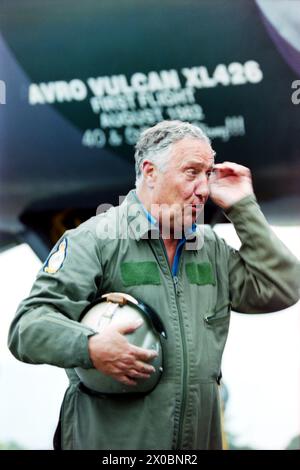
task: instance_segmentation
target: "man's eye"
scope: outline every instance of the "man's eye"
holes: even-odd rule
[[[197,172],[195,169],[191,168],[190,168],[186,170],[186,173],[190,176],[194,176],[198,173]]]
[[[206,173],[206,174],[208,178],[212,175],[213,171],[211,170]]]

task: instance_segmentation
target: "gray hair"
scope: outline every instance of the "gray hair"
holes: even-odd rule
[[[171,145],[180,140],[186,137],[190,137],[198,139],[210,144],[210,140],[199,127],[189,123],[177,120],[169,121],[165,120],[143,131],[140,135],[135,147],[135,155],[136,187],[138,187],[142,179],[142,174],[141,167],[144,160],[149,160],[155,164],[159,169],[160,171],[164,171],[169,159],[169,153]]]

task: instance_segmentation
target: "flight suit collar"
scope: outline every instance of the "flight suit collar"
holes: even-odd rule
[[[159,239],[160,235],[159,228],[152,215],[148,213],[136,194],[135,190],[131,190],[126,197],[122,205],[126,206],[127,216],[127,221],[132,234],[137,241],[144,239]],[[187,250],[198,250],[202,248],[204,239],[204,225],[195,224],[193,228],[186,237],[184,248]]]

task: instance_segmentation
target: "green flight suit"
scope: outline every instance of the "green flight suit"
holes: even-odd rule
[[[121,205],[90,219],[75,229],[67,231],[51,252],[56,253],[63,239],[64,259],[57,272],[47,272],[47,262],[38,274],[29,297],[21,303],[10,329],[9,346],[15,357],[24,362],[39,364],[46,363],[65,368],[70,380],[70,385],[64,397],[61,413],[62,449],[218,449],[222,448],[221,437],[218,383],[222,355],[228,332],[231,308],[238,312],[261,313],[283,309],[295,303],[299,298],[300,267],[296,259],[271,231],[253,196],[245,197],[226,212],[234,226],[242,243],[239,251],[232,249],[207,226],[204,230],[204,239],[198,227],[193,239],[187,241],[180,257],[178,275],[174,282],[162,240],[148,220],[142,206],[138,202],[132,190]],[[152,306],[161,316],[169,337],[165,342],[165,360],[163,376],[154,391],[145,396],[120,399],[94,397],[79,389],[79,380],[73,368],[79,366],[86,368],[93,367],[88,352],[88,339],[93,331],[77,322],[82,310],[99,295],[111,291],[126,292]]]

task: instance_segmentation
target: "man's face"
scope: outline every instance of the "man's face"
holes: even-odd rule
[[[157,171],[156,179],[153,192],[153,202],[161,206],[159,217],[160,223],[169,219],[171,230],[178,227],[190,227],[196,220],[202,210],[209,196],[209,191],[208,180],[214,164],[214,152],[209,144],[198,139],[187,137],[173,144],[166,169],[164,172]]]

